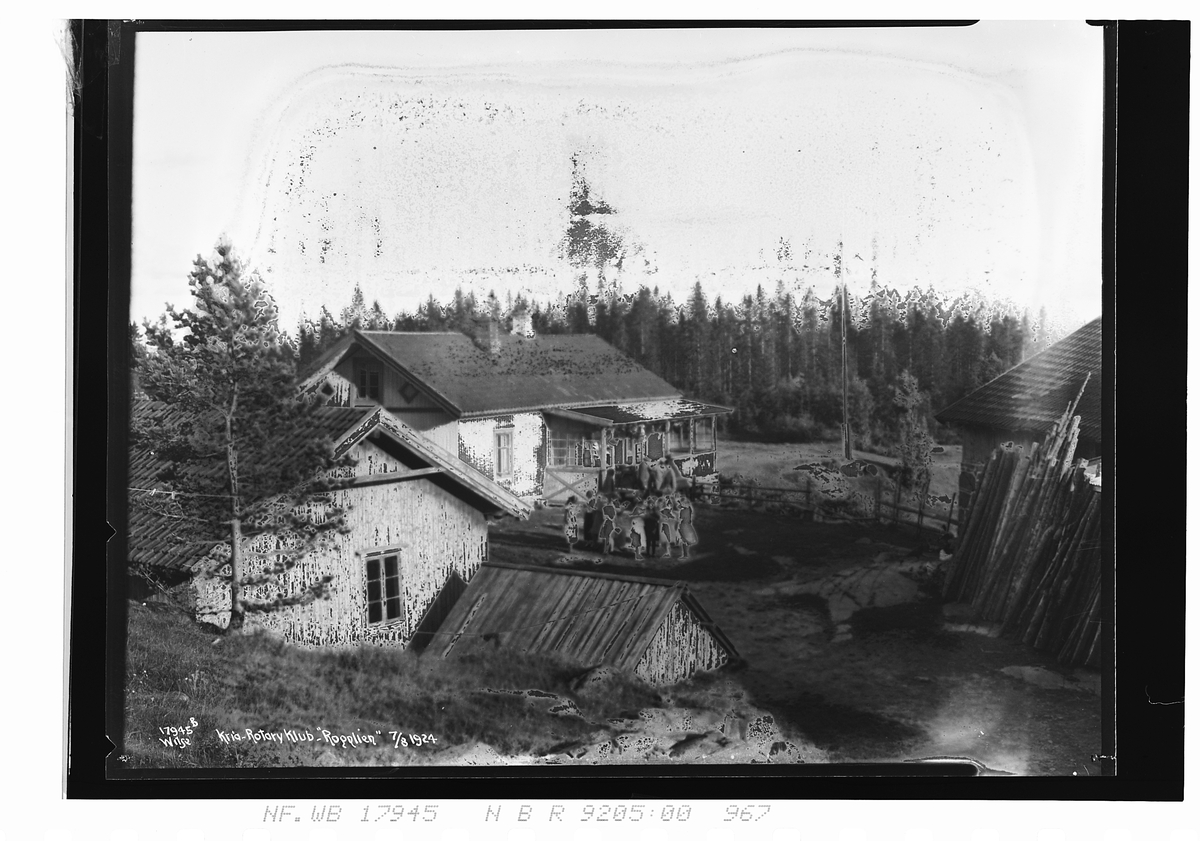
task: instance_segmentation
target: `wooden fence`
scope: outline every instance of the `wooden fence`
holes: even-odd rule
[[[948,527],[957,534],[966,517],[956,506],[957,495],[953,496],[948,506],[926,505],[927,493],[919,493],[917,506],[901,503],[901,490],[895,485],[885,493],[883,476],[874,476],[871,495],[855,492],[834,497],[828,494],[807,475],[803,484],[792,487],[773,487],[734,481],[723,481],[707,492],[707,496],[722,504],[740,504],[752,509],[784,508],[805,516],[824,519],[861,522],[878,522],[941,531]]]

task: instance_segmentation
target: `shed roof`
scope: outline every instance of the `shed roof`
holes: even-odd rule
[[[554,335],[529,338],[503,333],[497,337],[497,353],[493,354],[462,333],[415,333],[355,330],[328,350],[315,364],[306,384],[322,378],[348,354],[362,348],[424,386],[439,403],[460,416],[480,416],[553,408],[679,398],[681,392],[595,335]]]
[[[1101,437],[1102,320],[1098,318],[1042,352],[1028,359],[936,413],[937,419],[944,423],[985,426],[998,429],[1042,434],[1048,432],[1078,394],[1090,373],[1076,412],[1080,419],[1080,439],[1099,443]]]
[[[401,422],[381,407],[369,408],[321,407],[310,416],[304,434],[312,438],[329,438],[337,453],[345,452],[372,434],[383,434],[426,465],[440,469],[443,476],[500,510],[521,517],[529,516],[530,505],[465,464]],[[206,557],[211,545],[181,545],[174,540],[176,516],[164,494],[163,502],[150,505],[130,505],[128,513],[128,557],[131,562],[191,571]],[[157,476],[166,463],[149,449],[135,443],[130,446],[129,479],[130,494],[147,496],[147,492],[163,487]],[[169,405],[147,400],[136,400],[133,409],[134,418],[164,425],[178,423],[182,417]]]
[[[431,647],[444,657],[485,643],[483,637],[499,636],[502,646],[532,653],[555,653],[588,665],[607,664],[632,671],[641,659],[653,637],[676,603],[682,602],[733,660],[741,659],[730,641],[710,618],[683,583],[610,574],[489,562],[482,566],[439,629],[439,640]]]

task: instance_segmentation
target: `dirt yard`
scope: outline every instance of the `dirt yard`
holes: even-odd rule
[[[971,758],[998,772],[1034,775],[1097,774],[1100,767],[1089,759],[1100,752],[1099,675],[1093,671],[1061,669],[1050,657],[970,624],[965,605],[943,605],[937,596],[939,568],[936,547],[928,547],[910,530],[870,525],[816,523],[792,516],[696,505],[696,523],[701,541],[693,557],[636,561],[628,551],[607,557],[587,550],[566,554],[559,509],[538,510],[528,522],[505,521],[492,528],[493,560],[543,564],[685,581],[732,641],[747,664],[729,676],[746,690],[748,701],[775,716],[780,730],[820,749],[834,762],[871,761],[953,756]]]
[[[802,465],[840,458],[839,444],[826,442],[802,444],[770,444],[730,440],[721,440],[720,465],[722,475],[728,477],[738,475],[759,481],[764,486],[786,487],[797,482],[799,472],[796,468]],[[950,496],[957,491],[959,468],[962,450],[961,444],[942,447],[942,452],[933,455],[932,478],[929,494],[939,496]],[[882,465],[894,465],[898,461],[894,458],[854,450],[855,457]]]

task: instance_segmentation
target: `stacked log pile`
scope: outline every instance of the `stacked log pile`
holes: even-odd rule
[[[1002,634],[1019,639],[1038,649],[1054,652],[1062,664],[1099,666],[1100,631],[1103,619],[1100,493],[1085,477],[1082,466],[1071,463],[1078,437],[1077,397],[1044,441],[1026,454],[1017,449],[997,448],[986,465],[978,494],[958,548],[947,571],[944,594],[949,601],[969,602],[974,608],[974,621],[1000,624]]]

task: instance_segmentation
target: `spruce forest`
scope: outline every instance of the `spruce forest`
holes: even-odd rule
[[[737,409],[726,419],[727,431],[759,440],[800,442],[838,439],[842,415],[842,318],[840,289],[820,298],[811,287],[799,298],[780,284],[772,296],[761,287],[736,303],[710,296],[698,281],[685,303],[643,285],[634,295],[606,289],[602,276],[594,294],[581,277],[577,291],[545,306],[519,296],[500,302],[493,293],[482,299],[459,288],[445,305],[431,296],[414,312],[388,317],[377,302],[368,307],[360,288],[337,317],[323,307],[318,319],[300,322],[297,360],[302,370],[349,330],[458,331],[474,336],[492,318],[511,331],[514,313],[526,312],[537,335],[592,332],[689,395]],[[854,447],[885,453],[899,442],[903,413],[916,412],[935,441],[955,444],[954,432],[935,423],[933,410],[951,403],[1051,343],[1043,313],[1032,323],[1029,314],[973,296],[949,299],[931,290],[914,290],[904,295],[874,285],[866,297],[847,293],[846,333],[848,402]]]

